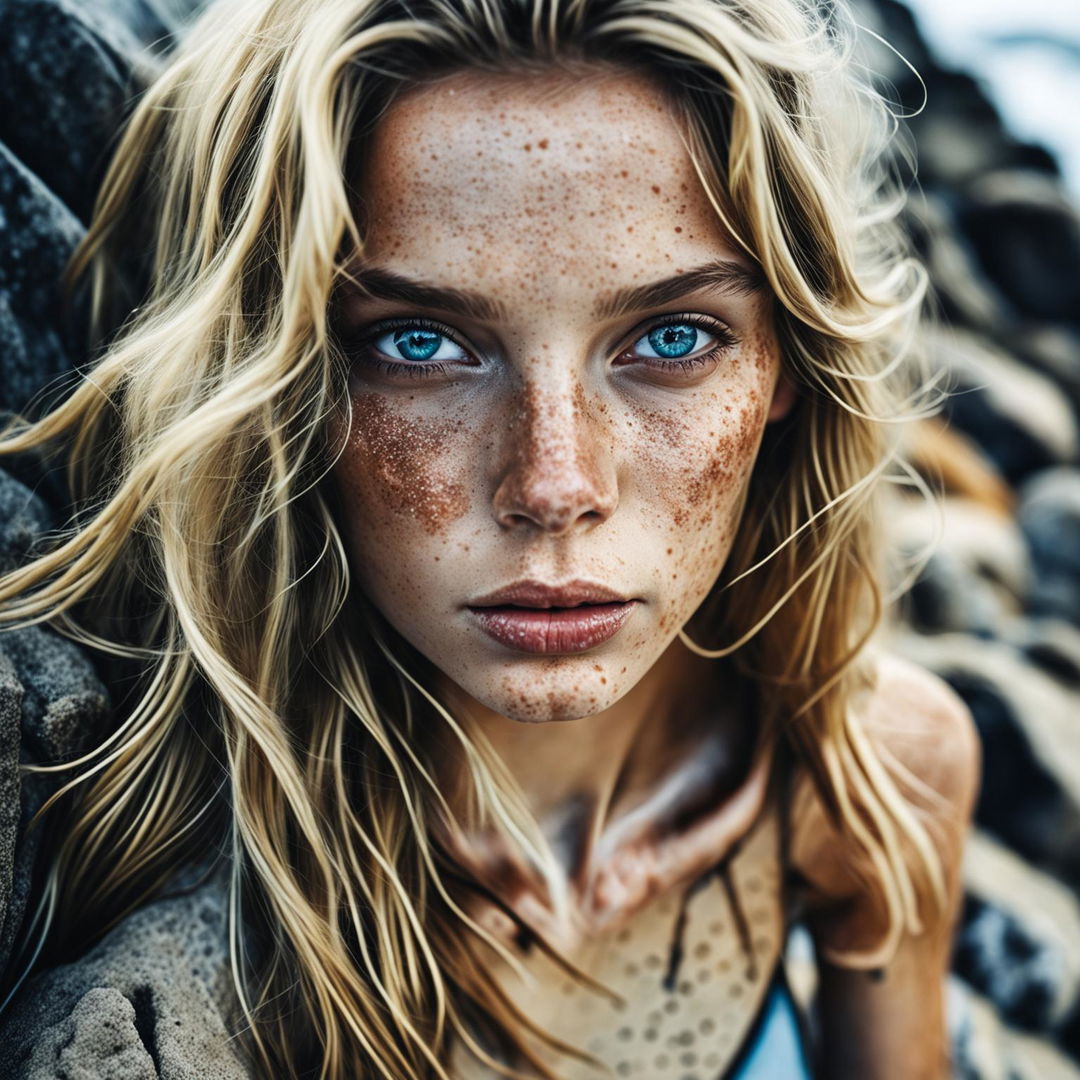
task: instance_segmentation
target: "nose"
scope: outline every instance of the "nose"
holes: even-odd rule
[[[515,400],[505,434],[493,501],[494,516],[501,526],[509,528],[530,524],[554,535],[589,529],[610,517],[619,501],[615,467],[604,424],[593,417],[580,382],[555,389],[534,384],[523,386]]]

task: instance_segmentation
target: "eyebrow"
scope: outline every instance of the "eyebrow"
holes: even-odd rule
[[[611,319],[636,311],[660,306],[686,295],[701,291],[710,291],[738,295],[750,295],[764,288],[765,280],[760,270],[732,260],[720,259],[646,285],[621,289],[600,301],[595,313],[597,318]]]
[[[720,259],[645,285],[623,288],[601,298],[592,314],[597,319],[613,319],[632,312],[660,306],[694,292],[709,291],[738,295],[750,295],[764,288],[765,280],[760,270],[732,260]],[[373,298],[463,314],[477,321],[494,322],[506,320],[507,308],[502,304],[476,293],[417,281],[389,271],[373,268],[360,268],[347,279],[348,283]]]
[[[503,305],[473,292],[438,286],[413,280],[392,272],[373,268],[361,268],[345,280],[373,298],[463,314],[475,320],[488,322],[505,321],[506,310]]]

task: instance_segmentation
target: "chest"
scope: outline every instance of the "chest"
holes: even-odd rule
[[[567,1080],[608,1076],[656,1079],[717,1078],[737,1055],[762,1010],[777,967],[785,934],[778,817],[773,803],[724,861],[686,886],[657,897],[628,924],[584,941],[568,959],[599,985],[597,989],[574,977],[536,946],[518,953],[525,978],[491,952],[492,969],[506,993],[522,1010],[549,1033],[600,1060],[603,1071],[530,1038],[539,1055]],[[451,1074],[464,1080],[487,1080],[497,1075],[459,1047]]]

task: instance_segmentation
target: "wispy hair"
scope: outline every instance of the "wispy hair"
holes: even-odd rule
[[[697,172],[721,222],[762,271],[772,294],[784,369],[800,390],[796,408],[766,434],[728,564],[683,642],[703,655],[728,656],[761,702],[761,724],[794,747],[836,823],[867,858],[890,917],[890,941],[919,928],[923,901],[943,901],[943,868],[921,820],[877,755],[851,703],[870,678],[864,650],[883,613],[880,492],[902,470],[898,434],[904,422],[937,407],[937,392],[909,355],[926,275],[905,250],[894,220],[903,199],[885,164],[894,119],[851,55],[857,32],[845,8],[779,0],[218,0],[202,14],[129,118],[69,277],[90,291],[101,355],[64,402],[7,430],[0,454],[59,447],[68,459],[76,515],[44,551],[0,580],[0,621],[11,627],[46,622],[136,672],[115,732],[79,760],[48,767],[66,776],[55,797],[69,812],[46,888],[53,933],[61,937],[78,923],[102,931],[160,890],[177,865],[219,845],[230,861],[232,968],[248,1046],[263,1076],[447,1078],[447,1050],[455,1037],[498,1073],[519,1076],[491,1051],[501,1044],[548,1078],[557,1075],[531,1039],[571,1052],[510,1001],[483,960],[487,948],[515,960],[465,909],[471,884],[438,841],[438,829],[495,827],[545,881],[555,910],[566,912],[566,886],[555,855],[490,743],[435,696],[424,659],[406,650],[354,588],[326,477],[342,447],[330,437],[332,417],[350,414],[344,363],[328,318],[336,284],[365,243],[352,189],[378,118],[409,87],[467,68],[499,74],[619,68],[649,74],[675,104]],[[434,777],[432,729],[459,746],[467,785],[464,819],[455,821]]]

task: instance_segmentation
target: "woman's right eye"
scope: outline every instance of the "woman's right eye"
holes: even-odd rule
[[[390,377],[419,378],[447,373],[463,367],[475,367],[481,362],[460,343],[451,328],[427,320],[402,318],[376,324],[366,331],[357,331],[347,334],[341,342],[355,363],[375,369]]]
[[[435,329],[418,324],[407,324],[384,333],[371,339],[371,344],[382,356],[394,361],[405,361],[411,363],[438,362],[467,362],[470,358],[460,346],[445,334]]]

